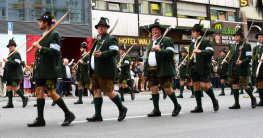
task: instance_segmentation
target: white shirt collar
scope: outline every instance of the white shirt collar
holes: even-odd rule
[[[192,42],[196,42],[202,37],[200,36],[196,39],[192,39]]]
[[[42,35],[42,36],[46,34],[48,31],[49,30],[45,31]]]

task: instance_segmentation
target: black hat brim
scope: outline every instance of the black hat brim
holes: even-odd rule
[[[5,47],[9,48],[9,45],[14,45],[16,47],[18,45],[14,44],[9,44]]]
[[[110,26],[106,24],[96,24],[98,25],[95,25],[96,30],[97,29],[99,25],[103,25],[108,27],[106,28],[110,28]]]
[[[36,20],[40,20],[47,21],[47,20],[43,18],[40,18]],[[53,24],[52,20],[51,22],[48,23]]]
[[[261,33],[262,32],[258,33],[255,37],[257,40],[259,35],[263,35],[263,32]]]
[[[220,54],[221,52],[222,51],[226,53],[228,53],[226,51],[220,50]]]
[[[165,29],[160,27],[161,26],[152,26],[152,28],[151,26],[149,30],[152,34],[152,29],[156,27],[160,28],[161,32],[163,33]]]

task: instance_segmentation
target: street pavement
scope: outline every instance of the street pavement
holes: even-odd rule
[[[220,89],[214,89],[216,96],[219,101],[220,108],[218,112],[214,112],[210,98],[204,93],[202,101],[204,112],[194,114],[189,112],[196,106],[196,102],[194,98],[190,98],[191,94],[188,90],[184,92],[184,98],[178,100],[182,107],[180,114],[176,117],[171,117],[171,113],[173,110],[173,104],[169,97],[164,100],[162,97],[162,92],[160,92],[160,109],[162,113],[162,117],[148,118],[146,115],[152,111],[153,107],[152,101],[149,100],[151,96],[150,92],[146,92],[137,94],[135,100],[131,101],[130,95],[126,94],[124,104],[128,109],[127,116],[125,120],[118,122],[117,119],[119,113],[117,108],[113,102],[107,97],[103,98],[102,114],[104,121],[102,122],[87,122],[85,118],[90,117],[94,114],[94,105],[89,103],[93,100],[91,97],[83,97],[84,105],[75,105],[73,104],[78,98],[67,97],[63,98],[69,109],[76,115],[76,120],[69,126],[63,128],[60,124],[64,119],[64,115],[62,110],[57,105],[53,107],[51,105],[52,101],[50,98],[46,98],[46,104],[44,112],[46,123],[46,127],[28,128],[26,123],[32,123],[37,115],[37,108],[32,106],[36,103],[36,97],[31,98],[26,108],[22,108],[22,103],[20,98],[18,97],[13,98],[15,108],[11,109],[0,109],[0,138],[74,138],[100,137],[119,138],[131,137],[146,138],[150,137],[153,138],[167,137],[186,138],[227,138],[263,138],[263,130],[262,126],[263,122],[263,107],[257,107],[254,109],[251,108],[251,102],[250,98],[243,98],[244,94],[240,95],[240,99],[241,109],[237,110],[231,110],[227,108],[234,103],[234,97],[230,93],[230,89],[226,89],[226,96],[218,96]],[[4,106],[7,102],[7,98],[0,98],[0,106]],[[180,91],[176,91],[177,95]],[[260,101],[258,97],[256,101]],[[258,94],[253,95],[258,96]]]

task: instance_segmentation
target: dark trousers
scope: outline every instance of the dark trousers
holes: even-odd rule
[[[62,92],[63,80],[64,79],[58,79],[56,86],[56,93],[60,96]]]
[[[174,84],[174,89],[175,89],[179,88],[180,84],[180,79],[177,79],[173,78]]]
[[[213,83],[214,89],[216,86],[216,88],[220,86],[220,81],[219,77],[214,77],[213,79]]]
[[[70,84],[71,86],[70,79],[68,78],[63,78],[63,82],[64,80],[63,85],[63,95],[67,95],[66,96],[70,95]]]

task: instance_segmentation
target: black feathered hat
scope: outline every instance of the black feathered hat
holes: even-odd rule
[[[242,28],[239,28],[237,32],[236,30],[236,32],[233,36],[239,35],[240,36],[244,37],[244,34]]]
[[[104,17],[101,17],[101,18],[98,24],[96,25],[95,26],[96,30],[97,29],[99,25],[104,25],[108,27],[109,28],[110,27],[109,24],[109,19]],[[107,22],[108,20],[108,24]],[[107,21],[106,22],[106,20],[107,20]]]
[[[83,42],[80,47],[80,48],[84,48],[88,49],[88,47],[86,46],[88,46],[86,42]],[[88,41],[88,43],[89,43],[89,42]]]
[[[158,23],[159,19],[155,19],[155,20],[154,24],[150,27],[149,31],[152,33],[152,28],[156,27],[160,28],[163,33],[164,29],[162,26],[163,25],[160,25],[159,21]]]
[[[224,49],[220,50],[220,53],[222,51],[226,53],[227,53],[227,52],[226,48],[222,48]]]
[[[184,47],[183,49],[182,47],[181,52],[185,52],[188,53],[188,52]]]
[[[50,12],[46,12],[38,19],[36,20],[41,20],[46,21],[51,24],[53,24],[52,19],[52,14]]]
[[[9,45],[15,45],[15,48],[17,46],[15,41],[13,37],[12,39],[10,39],[8,44],[7,47],[9,47]]]
[[[126,52],[126,47],[124,43],[122,46],[121,45],[119,49],[125,50]]]
[[[204,27],[205,26],[201,24],[202,18],[197,25],[196,23],[191,30],[194,30],[202,32],[199,34],[202,35],[203,35],[204,32],[202,30]]]

